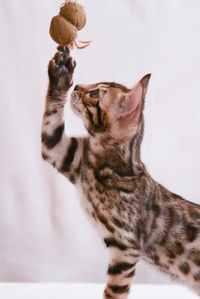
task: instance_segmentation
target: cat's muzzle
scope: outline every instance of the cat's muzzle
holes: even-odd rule
[[[74,90],[71,95],[71,101],[72,105],[80,104],[81,98],[81,97],[78,91],[74,89]]]

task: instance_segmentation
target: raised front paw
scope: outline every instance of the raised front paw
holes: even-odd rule
[[[68,48],[63,46],[58,46],[58,50],[52,60],[51,59],[48,66],[49,84],[49,95],[53,97],[54,96],[65,94],[72,85],[73,83],[73,74],[76,63],[72,57],[70,57],[70,52]]]

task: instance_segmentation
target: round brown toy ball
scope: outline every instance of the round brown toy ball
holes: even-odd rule
[[[49,32],[53,40],[57,43],[64,46],[67,45],[71,44],[77,37],[77,31],[76,27],[67,20],[61,15],[56,15],[58,16],[54,16],[51,21],[50,28]]]
[[[79,30],[80,30],[85,26],[86,22],[86,15],[83,6],[75,2],[67,2],[60,8],[60,12],[59,13],[74,25]]]

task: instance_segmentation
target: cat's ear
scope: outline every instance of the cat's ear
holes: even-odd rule
[[[147,91],[149,80],[151,76],[151,74],[147,74],[127,93],[123,101],[123,112],[118,115],[118,120],[125,121],[125,123],[133,122],[131,123],[133,124],[138,124],[144,105],[144,102]]]
[[[145,75],[139,82],[142,84],[143,90],[143,101],[145,99],[147,91],[149,80],[151,76],[151,74],[149,74]]]

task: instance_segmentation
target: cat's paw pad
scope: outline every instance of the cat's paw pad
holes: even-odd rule
[[[49,63],[48,70],[50,85],[50,89],[51,91],[56,90],[60,92],[65,92],[70,88],[73,83],[73,74],[76,63],[75,61],[70,55],[69,49],[67,47],[59,46],[58,49],[59,50],[55,55],[51,61]]]

